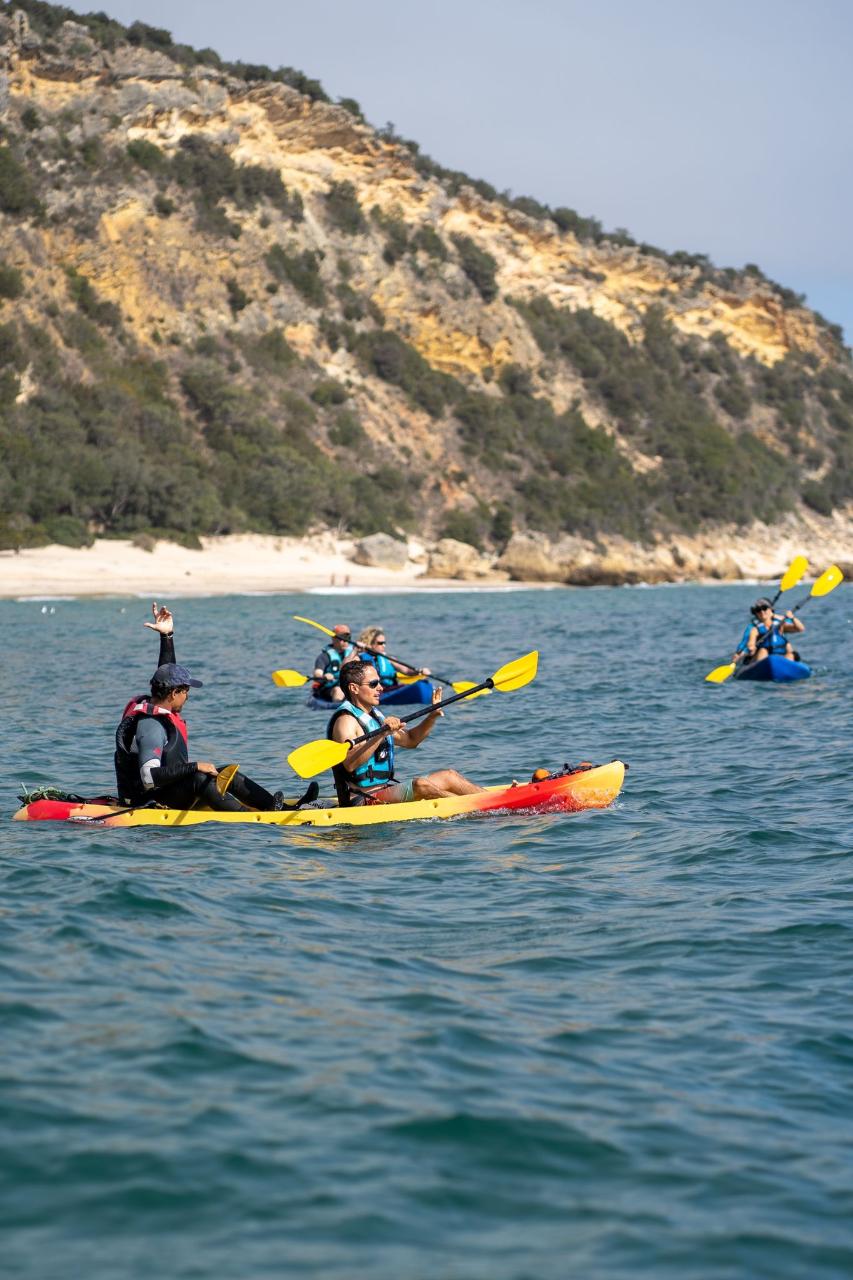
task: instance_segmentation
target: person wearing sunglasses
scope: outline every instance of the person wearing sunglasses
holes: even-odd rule
[[[203,683],[175,661],[174,622],[171,611],[155,602],[152,608],[154,622],[143,624],[160,635],[160,652],[158,666],[150,682],[150,695],[138,695],[127,704],[116,732],[115,767],[119,796],[127,803],[133,805],[156,802],[169,808],[187,809],[197,804],[214,810],[240,811],[246,808],[270,811],[294,807],[284,803],[283,792],[271,793],[238,770],[224,795],[217,786],[218,767],[211,762],[190,760],[187,725],[181,714],[192,688],[201,688]],[[299,802],[304,804],[315,797],[320,787],[316,787]]]
[[[418,724],[407,728],[397,716],[385,716],[378,706],[383,684],[372,662],[354,660],[343,665],[340,680],[345,697],[328,722],[327,735],[332,741],[351,744],[361,735],[385,727],[388,733],[366,743],[353,745],[343,762],[333,769],[338,802],[343,807],[372,803],[394,803],[476,792],[481,789],[454,769],[446,769],[416,777],[405,783],[396,778],[394,770],[396,748],[415,749],[423,742],[443,713],[440,707],[441,690],[433,692],[433,708]]]
[[[344,700],[344,694],[339,684],[339,678],[342,665],[355,654],[350,627],[345,624],[339,624],[334,627],[330,641],[317,657],[314,665],[312,690],[314,698],[331,703],[337,703]]]
[[[762,660],[771,654],[784,656],[793,659],[797,657],[790,641],[785,639],[786,635],[805,631],[805,625],[790,609],[783,615],[775,615],[770,599],[760,597],[751,607],[752,620],[746,625],[740,642],[731,661],[736,662],[742,659],[746,663]]]
[[[386,640],[384,628],[374,626],[363,629],[356,642],[359,659],[373,664],[381,681],[383,691],[392,689],[398,686],[398,673],[409,675],[428,676],[430,672],[429,668],[418,669],[391,658],[385,654]]]

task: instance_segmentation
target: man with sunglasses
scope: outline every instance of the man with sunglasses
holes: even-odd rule
[[[270,811],[293,807],[284,804],[282,791],[272,794],[239,771],[234,775],[225,794],[220,794],[217,784],[218,768],[211,762],[189,760],[187,725],[181,715],[191,688],[201,688],[203,683],[175,661],[173,618],[169,610],[152,605],[154,622],[143,624],[160,635],[159,663],[150,683],[150,696],[142,695],[128,702],[116,732],[115,766],[119,795],[130,804],[143,804],[154,801],[169,808],[187,809],[195,805],[222,811],[240,811],[246,808]],[[306,794],[299,803],[315,798],[318,790],[316,786],[312,795]]]
[[[743,635],[732,659],[736,663],[741,657],[746,664],[764,659],[771,654],[784,656],[790,659],[796,658],[791,642],[785,639],[785,635],[805,631],[805,625],[790,609],[783,615],[775,615],[771,601],[766,598],[760,598],[751,607],[752,621],[745,627]]]
[[[383,686],[375,667],[368,661],[356,660],[343,665],[340,678],[345,700],[337,706],[328,724],[327,735],[333,742],[352,743],[363,734],[384,727],[387,733],[366,743],[353,745],[343,762],[333,769],[339,805],[346,807],[368,803],[393,803],[477,792],[480,788],[455,770],[447,769],[414,778],[404,784],[394,776],[395,748],[414,749],[426,738],[443,712],[440,707],[441,690],[433,692],[433,710],[418,724],[408,729],[397,716],[385,716],[378,706]]]
[[[331,703],[337,703],[344,700],[344,694],[339,684],[339,678],[342,666],[355,652],[350,626],[338,623],[334,628],[333,634],[329,643],[321,652],[315,660],[312,691],[314,698]]]

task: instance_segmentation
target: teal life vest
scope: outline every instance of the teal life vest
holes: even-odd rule
[[[343,655],[330,645],[326,646],[321,652],[321,656],[325,656],[327,660],[322,679],[313,681],[313,694],[323,697],[330,692],[339,682],[340,671],[345,662],[351,659],[355,651],[355,645],[351,643]]]
[[[754,626],[757,632],[756,649],[766,646],[769,654],[784,654],[787,647],[787,640],[780,630],[782,623],[774,624],[769,628],[764,624],[749,622],[745,628],[736,652],[747,652],[749,635]]]
[[[394,780],[394,737],[389,733],[381,741],[373,755],[351,772],[342,763],[334,767],[333,772],[339,804],[345,808],[362,802],[364,794],[387,785]],[[331,739],[334,724],[341,714],[351,714],[365,734],[381,728],[386,718],[378,708],[370,712],[364,711],[346,700],[338,704],[327,725],[327,737]]]
[[[359,659],[369,663],[374,666],[381,681],[383,689],[391,689],[398,686],[398,674],[392,663],[385,655],[368,652],[359,653]]]

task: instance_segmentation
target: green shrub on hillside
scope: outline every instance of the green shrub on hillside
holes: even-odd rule
[[[0,211],[13,215],[38,214],[43,210],[38,199],[29,174],[8,145],[0,145]]]
[[[358,335],[352,348],[369,370],[405,391],[415,403],[436,418],[440,416],[449,402],[458,394],[459,387],[452,378],[434,371],[418,352],[392,331],[379,330]]]
[[[267,253],[264,260],[270,271],[278,280],[291,284],[312,306],[321,307],[325,301],[325,291],[319,271],[321,256],[315,251],[306,250],[289,254],[279,245],[275,243]]]
[[[438,261],[446,261],[449,255],[445,243],[431,225],[425,223],[412,237],[410,243],[410,249],[421,250],[430,257]]]
[[[479,248],[470,237],[463,235],[452,235],[451,239],[457,250],[463,271],[478,291],[485,302],[490,304],[498,295],[498,289],[495,278],[497,263],[491,254]]]
[[[333,226],[350,235],[357,235],[367,230],[367,224],[357,197],[354,185],[348,181],[334,182],[325,196],[325,206],[328,217]]]
[[[16,268],[8,265],[0,260],[0,299],[8,299],[13,300],[20,297],[24,293],[23,278],[21,272]]]

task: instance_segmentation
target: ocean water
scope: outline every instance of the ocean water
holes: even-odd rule
[[[853,1272],[853,747],[851,743],[853,592],[846,584],[802,610],[813,680],[786,686],[703,684],[704,673],[727,659],[756,588],[740,586],[174,600],[178,657],[206,681],[187,704],[194,756],[239,763],[262,783],[296,789],[283,759],[295,744],[323,734],[324,717],[269,681],[278,666],[309,667],[322,639],[289,615],[387,627],[390,650],[456,678],[479,679],[534,646],[541,650],[540,677],[524,690],[453,707],[405,768],[454,765],[484,783],[526,777],[535,766],[621,757],[631,764],[622,798],[611,810],[571,816],[496,817],[329,833],[223,828],[118,831],[10,822],[19,781],[95,793],[111,785],[112,732],[126,698],[145,689],[158,649],[139,599],[2,603],[3,678],[0,682],[0,1135],[1,1271],[20,1280],[276,1277],[507,1280],[849,1277]]]

